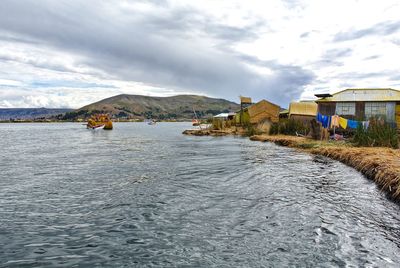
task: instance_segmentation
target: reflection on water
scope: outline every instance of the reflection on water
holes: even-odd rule
[[[185,123],[160,123],[154,126],[138,123],[119,123],[113,131],[87,130],[80,124],[0,124],[0,146],[3,150],[0,159],[0,266],[13,267],[41,267],[146,266],[164,267],[175,266],[210,267],[309,266],[360,266],[395,267],[399,260],[400,217],[398,205],[387,200],[374,184],[352,169],[329,159],[312,156],[267,143],[252,142],[246,139],[229,137],[189,137],[181,135],[182,130],[190,126]]]

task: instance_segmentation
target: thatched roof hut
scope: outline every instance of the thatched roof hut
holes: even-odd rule
[[[268,120],[275,123],[279,121],[279,118],[280,106],[277,105],[265,100],[262,100],[252,105],[247,108],[246,109],[249,115],[250,121],[250,123],[255,124],[259,123],[263,121]]]
[[[311,120],[315,118],[317,114],[318,105],[313,101],[303,101],[299,102],[291,102],[289,106],[289,118],[305,122]]]

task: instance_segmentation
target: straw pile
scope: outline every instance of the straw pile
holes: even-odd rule
[[[309,141],[309,140],[303,137],[290,136],[280,135],[268,136],[270,135],[255,135],[250,137],[250,140],[257,141],[267,142],[271,142],[275,143],[279,145],[297,148],[302,146],[299,144],[303,144]]]
[[[217,136],[236,135],[243,135],[244,131],[241,129],[230,128],[226,128],[222,130],[204,129],[191,129],[183,131],[182,134],[186,135],[199,136]]]

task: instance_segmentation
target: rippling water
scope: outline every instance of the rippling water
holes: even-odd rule
[[[121,267],[144,266],[165,267],[178,266],[195,267],[338,266],[359,266],[396,267],[400,261],[400,223],[399,206],[387,200],[374,184],[352,169],[332,160],[313,156],[268,143],[252,142],[247,139],[230,137],[187,137],[180,133],[190,125],[185,123],[162,123],[152,126],[140,123],[118,123],[113,131],[87,130],[80,124],[0,124],[0,248],[0,267],[84,267],[107,266]]]

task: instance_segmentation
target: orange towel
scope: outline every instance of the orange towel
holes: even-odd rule
[[[341,118],[337,115],[333,115],[331,118],[331,128],[335,127],[339,127],[339,118]]]

